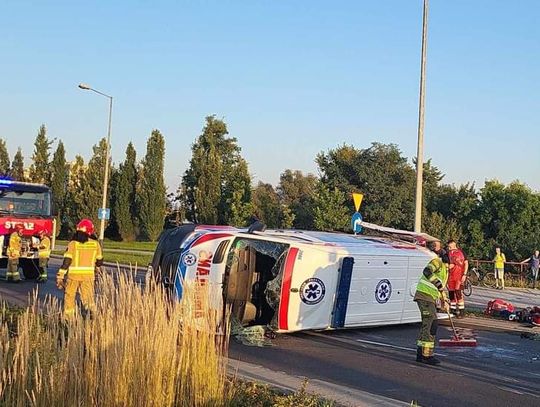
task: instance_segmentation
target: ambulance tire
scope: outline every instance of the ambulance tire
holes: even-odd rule
[[[21,259],[19,263],[19,268],[22,269],[22,274],[26,280],[36,280],[39,276],[39,259]]]

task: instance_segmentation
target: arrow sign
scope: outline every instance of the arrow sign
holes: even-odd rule
[[[362,228],[361,223],[363,218],[359,212],[355,212],[352,217],[351,222],[352,229],[355,234],[357,234],[361,232]]]
[[[352,193],[356,212],[358,212],[360,208],[361,203],[363,198],[363,194],[359,193]]]
[[[98,219],[102,220],[103,219],[107,220],[110,219],[110,208],[102,208],[98,209]]]

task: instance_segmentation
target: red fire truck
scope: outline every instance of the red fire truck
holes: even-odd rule
[[[6,253],[10,235],[14,232],[17,225],[23,225],[23,234],[20,264],[25,278],[30,279],[35,278],[39,275],[38,260],[39,232],[44,231],[51,239],[52,248],[54,247],[56,232],[56,220],[53,213],[51,194],[50,188],[45,185],[29,183],[0,179],[0,267],[5,268],[7,264]]]

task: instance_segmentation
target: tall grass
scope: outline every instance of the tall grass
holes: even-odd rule
[[[150,279],[145,286],[138,285],[131,274],[120,274],[114,279],[107,274],[98,278],[96,308],[90,317],[76,316],[69,320],[62,320],[60,303],[53,298],[48,298],[40,305],[35,295],[29,308],[18,317],[16,328],[4,317],[0,329],[0,405],[13,406],[209,406],[227,405],[232,398],[230,387],[226,386],[226,357],[228,338],[218,335],[221,314],[209,306],[208,295],[202,295],[205,291],[198,290],[196,300],[193,288],[185,287],[183,302],[170,301],[165,290]]]

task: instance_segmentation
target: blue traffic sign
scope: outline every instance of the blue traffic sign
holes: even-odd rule
[[[352,229],[355,234],[360,233],[362,229],[361,223],[363,219],[360,213],[359,212],[355,212],[352,217],[351,221],[351,225]]]
[[[110,208],[102,208],[98,209],[98,219],[103,220],[101,219],[109,220],[110,218]]]

